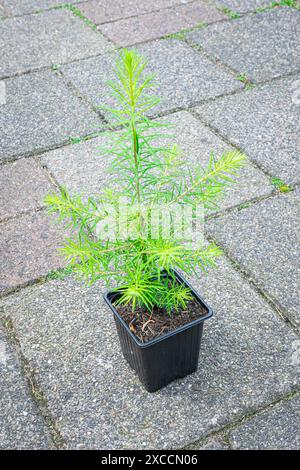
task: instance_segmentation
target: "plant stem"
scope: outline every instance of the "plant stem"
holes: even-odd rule
[[[139,170],[138,153],[138,148],[137,135],[135,123],[134,118],[132,118],[132,126],[133,146],[133,153],[135,169],[136,189],[137,198],[139,205],[141,201],[140,188]]]

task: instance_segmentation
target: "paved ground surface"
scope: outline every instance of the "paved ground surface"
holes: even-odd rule
[[[61,0],[0,0],[0,31],[2,58],[0,68],[0,215],[1,225],[0,306],[0,448],[94,448],[291,449],[300,448],[300,383],[299,248],[300,60],[300,11],[294,6],[269,7],[269,0],[229,0],[201,1],[161,0],[71,1],[67,8]],[[116,47],[134,44],[148,59],[150,69],[157,74],[163,101],[151,117],[159,116],[175,123],[177,140],[187,154],[190,164],[206,162],[212,149],[217,153],[238,147],[248,155],[250,162],[233,192],[227,196],[217,214],[207,216],[206,235],[224,248],[225,255],[219,269],[200,281],[191,280],[215,310],[215,315],[205,326],[198,372],[154,394],[147,394],[122,358],[112,318],[101,297],[101,284],[88,288],[69,277],[62,278],[55,271],[64,265],[55,248],[62,240],[61,230],[45,214],[42,196],[62,185],[93,195],[104,182],[106,162],[97,149],[103,142],[102,131],[107,118],[96,106],[107,101],[106,80],[110,75]]]

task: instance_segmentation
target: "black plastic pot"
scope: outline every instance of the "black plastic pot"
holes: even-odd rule
[[[162,336],[142,344],[130,330],[125,321],[121,318],[113,304],[118,298],[118,292],[109,292],[104,295],[104,299],[113,312],[119,338],[123,354],[130,366],[135,370],[138,375],[140,380],[148,392],[154,392],[176,379],[182,378],[196,371],[197,369],[199,353],[204,321],[213,315],[213,311],[185,279],[179,273],[175,272],[178,282],[182,283],[189,287],[195,299],[206,309],[207,313],[198,319]]]

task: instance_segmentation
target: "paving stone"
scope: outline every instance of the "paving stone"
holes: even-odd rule
[[[173,40],[159,40],[141,46],[137,49],[145,56],[148,62],[147,72],[156,74],[158,87],[157,92],[163,100],[153,112],[165,111],[179,107],[187,107],[207,99],[242,88],[242,84],[197,52],[181,41]],[[113,101],[109,102],[107,80],[112,78],[112,72],[114,64],[114,56],[108,54],[97,58],[93,58],[64,66],[62,70],[66,77],[72,81],[78,89],[92,101],[95,106],[109,103],[114,105]]]
[[[217,4],[222,8],[228,8],[233,11],[237,12],[242,13],[253,11],[266,6],[270,6],[271,3],[270,0],[217,0]]]
[[[207,105],[202,106],[197,109],[201,116],[210,124],[216,128],[231,141],[244,150],[251,159],[255,161],[268,172],[292,184],[300,181],[300,140],[299,136],[300,128],[300,101],[298,97],[300,88],[300,74],[293,78],[278,80],[272,84],[268,84],[234,96],[225,97]]]
[[[5,161],[32,153],[34,151],[40,151],[68,142],[70,136],[75,136],[87,134],[94,132],[99,121],[97,114],[88,110],[87,106],[73,94],[60,77],[49,71],[27,74],[5,81],[6,89],[6,104],[1,106],[0,121],[0,159]]]
[[[140,15],[165,8],[171,7],[175,5],[186,3],[186,0],[139,0],[138,5],[135,0],[116,0],[112,2],[109,0],[91,0],[80,4],[79,3],[78,7],[84,15],[96,24],[99,24],[117,20],[124,18]]]
[[[22,375],[16,358],[5,339],[3,330],[0,327],[0,449],[5,450],[17,449],[20,450],[31,449],[33,450],[51,448],[52,446],[48,433],[35,405],[31,399],[29,389]]]
[[[105,145],[105,137],[99,137],[83,143],[60,148],[44,154],[42,158],[43,164],[47,166],[59,184],[68,188],[75,193],[84,193],[88,195],[94,195],[100,192],[105,184],[111,182],[107,171],[109,167],[109,159],[101,157],[100,147]],[[191,169],[196,165],[208,163],[212,149],[218,157],[225,151],[231,149],[228,145],[214,134],[197,119],[187,112],[183,111],[165,117],[160,121],[165,121],[174,125],[173,130],[169,129],[165,132],[174,134],[174,140],[180,147]],[[272,189],[269,179],[260,171],[255,168],[250,164],[241,172],[239,183],[230,190],[226,198],[221,204],[222,208],[228,207],[239,204],[255,197],[270,193]],[[166,140],[164,144],[170,144],[174,141]]]
[[[22,15],[30,13],[34,13],[61,5],[66,4],[66,0],[6,0],[0,0],[3,6],[10,16],[18,15]],[[68,0],[67,4],[75,4],[80,2],[82,0]]]
[[[40,208],[43,204],[43,197],[54,188],[47,178],[41,168],[34,159],[28,158],[0,166],[0,184],[1,188],[0,199],[0,219],[3,219],[14,216],[21,212]]]
[[[300,57],[299,53],[300,43],[300,11],[288,7],[276,8],[259,14],[247,16],[235,20],[212,25],[208,27],[188,34],[186,38],[202,47],[210,54],[229,66],[238,73],[244,73],[252,80],[259,82],[291,73],[300,70]]]
[[[50,271],[63,267],[66,263],[63,258],[59,253],[57,247],[61,246],[64,238],[62,233],[54,223],[53,219],[43,212],[38,212],[29,215],[25,215],[17,219],[12,219],[2,224],[0,236],[1,255],[0,278],[0,292],[12,289],[46,275]]]
[[[299,376],[297,368],[293,365],[291,344],[298,338],[265,302],[241,278],[239,274],[223,261],[219,269],[193,283],[215,309],[215,315],[205,326],[198,372],[175,382],[155,394],[149,394],[143,389],[134,373],[126,364],[121,354],[111,313],[101,298],[101,286],[85,287],[70,279],[52,281],[29,287],[3,300],[4,314],[11,317],[21,342],[22,350],[31,365],[37,372],[38,383],[45,395],[49,408],[70,448],[131,449],[179,448],[204,437],[223,426],[294,390],[299,386]]]
[[[165,36],[187,28],[194,27],[200,23],[210,23],[225,18],[225,15],[213,7],[198,1],[192,4],[180,5],[176,7],[150,13],[135,17],[127,18],[115,22],[103,24],[99,29],[107,37],[119,46],[127,46]]]
[[[56,64],[60,64],[83,58],[88,56],[100,54],[107,50],[109,46],[108,42],[101,36],[99,32],[94,31],[81,20],[66,9],[62,10],[52,10],[39,14],[3,20],[0,24],[0,35],[1,39],[0,46],[2,52],[0,73],[0,77],[6,77],[39,68]]]
[[[285,309],[294,323],[300,325],[299,306],[299,285],[300,281],[299,262],[299,249],[300,195],[293,192],[285,195],[281,194],[268,200],[261,202],[241,211],[234,212],[219,219],[209,221],[206,225],[206,229],[221,245],[225,246],[228,251],[258,283],[262,289]]]
[[[230,439],[234,449],[245,449],[252,450],[256,449],[267,450],[300,450],[300,444],[299,422],[300,418],[300,399],[299,396],[281,403],[269,410],[256,416],[230,433]]]

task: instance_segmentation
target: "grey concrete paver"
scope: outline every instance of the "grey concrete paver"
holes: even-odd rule
[[[55,189],[41,168],[34,159],[29,158],[20,160],[0,166],[0,183],[1,187],[0,200],[0,219],[5,219],[17,215],[18,213],[42,207],[44,196],[49,192]]]
[[[221,218],[209,221],[206,225],[207,231],[216,239],[218,243],[225,247],[229,253],[249,274],[270,297],[276,300],[290,318],[296,325],[300,326],[299,307],[299,289],[300,281],[299,258],[299,244],[300,198],[298,193],[292,192],[285,195],[281,194],[240,211],[236,211]]]
[[[227,8],[234,12],[243,13],[254,11],[255,11],[260,8],[262,8],[268,6],[272,3],[270,0],[216,0],[216,3],[222,8]]]
[[[139,0],[138,4],[135,0],[116,0],[112,2],[109,0],[89,0],[89,1],[81,3],[77,5],[80,10],[85,16],[96,24],[111,22],[125,18],[132,17],[148,13],[153,11],[157,11],[178,5],[187,3],[185,0]]]
[[[206,4],[201,1],[184,4],[171,8],[134,17],[122,19],[116,22],[108,23],[104,24],[99,27],[100,31],[119,46],[123,47],[169,35],[188,28],[192,28],[202,23],[211,23],[225,18],[225,15],[211,5]]]
[[[30,395],[29,388],[22,374],[16,357],[6,339],[1,325],[0,327],[0,449],[5,450],[29,450],[48,449],[53,448],[48,431],[38,410]]]
[[[0,48],[2,52],[1,56],[0,77],[8,77],[25,72],[68,62],[91,56],[100,54],[112,47],[106,39],[102,37],[100,33],[92,29],[67,9],[57,9],[37,14],[11,18],[1,21],[0,26]]]
[[[300,75],[286,79],[282,79],[233,96],[228,96],[206,105],[200,106],[197,110],[204,120],[218,130],[222,135],[227,137],[232,143],[238,145],[252,160],[257,162],[261,167],[276,177],[281,178],[284,182],[293,184],[299,182],[300,172],[300,101],[299,97],[300,83]]]
[[[18,218],[9,220],[1,225],[0,241],[1,251],[0,282],[0,293],[6,292],[20,286],[33,281],[53,270],[63,267],[66,263],[58,251],[59,246],[62,246],[64,239],[63,232],[54,224],[53,220],[42,211],[25,215]]]
[[[260,414],[255,416],[251,419],[230,433],[229,436],[233,449],[262,450],[300,450],[300,434],[299,430],[300,412],[300,396],[285,401]]]
[[[6,95],[6,102],[0,108],[0,161],[6,161],[54,147],[68,142],[71,136],[85,135],[94,132],[100,124],[99,116],[92,111],[69,89],[61,78],[51,71],[43,71],[16,77],[5,81]]]
[[[187,39],[200,46],[211,55],[232,68],[237,73],[244,73],[255,82],[262,82],[300,70],[300,59],[299,55],[300,41],[300,11],[287,7],[273,9],[265,12],[253,15],[248,15],[239,19],[215,24],[208,27],[188,34]]]

